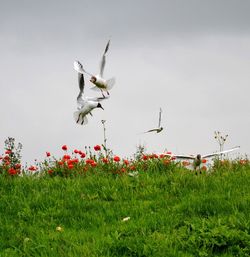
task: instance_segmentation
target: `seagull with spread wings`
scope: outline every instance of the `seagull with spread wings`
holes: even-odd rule
[[[105,91],[109,96],[109,90],[113,87],[115,83],[115,79],[114,77],[110,79],[104,79],[103,75],[104,69],[106,62],[106,54],[109,48],[110,42],[110,40],[109,40],[106,46],[101,60],[99,73],[96,75],[94,75],[88,72],[84,69],[83,68],[82,64],[78,61],[75,61],[74,64],[74,68],[77,72],[82,74],[85,73],[91,76],[90,82],[92,82],[95,86],[90,89],[97,90],[101,90],[103,96],[104,96],[103,91]]]
[[[159,115],[158,128],[151,129],[143,133],[146,133],[153,132],[160,133],[163,129],[163,127],[161,125],[161,118],[162,114],[162,110],[160,107]]]
[[[87,114],[90,114],[92,117],[92,115],[91,111],[96,108],[103,108],[99,101],[101,101],[107,98],[108,97],[83,97],[85,83],[84,79],[84,75],[80,73],[78,73],[78,82],[80,91],[77,97],[77,102],[78,108],[77,106],[78,111],[74,112],[74,118],[77,124],[82,125],[84,125],[88,123]]]
[[[197,167],[200,167],[201,164],[203,159],[209,158],[220,155],[228,153],[236,150],[240,148],[240,146],[237,146],[228,150],[218,152],[214,153],[208,154],[203,155],[199,154],[197,156],[187,155],[170,155],[178,159],[186,159],[193,160],[193,166],[196,171]]]

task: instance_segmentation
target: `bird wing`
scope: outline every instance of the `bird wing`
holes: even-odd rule
[[[172,155],[170,156],[175,157],[181,159],[186,159],[195,160],[196,157],[189,155]]]
[[[98,102],[109,98],[109,96],[105,96],[107,97],[86,97],[84,98],[88,101],[97,101]]]
[[[75,62],[74,60],[74,68],[77,72],[82,74],[85,73],[91,76],[92,78],[93,75],[85,70],[83,67],[83,66],[80,62],[76,60]]]
[[[158,128],[160,128],[161,124],[161,119],[162,109],[160,107],[159,115],[159,119]]]
[[[223,151],[210,154],[203,155],[202,158],[206,158],[215,156],[231,152],[236,150],[240,148],[240,146],[237,146],[233,148],[228,150]]]
[[[153,129],[151,129],[145,132],[142,133],[147,133],[157,131],[159,129],[157,128]]]
[[[105,48],[105,50],[102,57],[100,65],[100,76],[103,77],[103,73],[106,62],[106,54],[109,48],[110,42],[110,40],[109,40]]]

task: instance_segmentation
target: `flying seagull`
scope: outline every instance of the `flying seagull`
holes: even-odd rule
[[[114,77],[110,79],[104,79],[103,76],[104,69],[106,61],[106,54],[109,48],[110,42],[110,40],[109,40],[105,48],[100,64],[100,69],[98,74],[97,75],[93,75],[93,74],[88,72],[85,70],[80,62],[76,60],[74,63],[74,68],[77,72],[82,74],[85,73],[91,76],[90,82],[92,82],[95,86],[90,89],[97,90],[101,90],[103,96],[104,96],[103,91],[107,92],[108,96],[109,94],[109,90],[113,87],[115,83],[115,79]]]
[[[196,171],[196,169],[198,166],[199,168],[202,162],[202,159],[209,158],[220,155],[234,151],[240,148],[240,146],[237,146],[228,150],[218,152],[209,154],[205,154],[205,155],[198,154],[196,157],[191,155],[171,155],[172,157],[176,157],[178,159],[186,159],[193,160],[193,166]]]
[[[99,101],[101,101],[107,98],[108,97],[83,97],[85,83],[84,79],[84,75],[80,73],[78,73],[78,82],[80,91],[77,97],[77,102],[78,108],[77,106],[78,111],[74,112],[73,116],[77,124],[83,125],[88,123],[88,120],[86,115],[89,114],[92,116],[92,115],[91,111],[96,108],[103,108]]]
[[[163,129],[163,127],[161,125],[161,118],[162,110],[160,107],[159,116],[158,128],[151,129],[143,133],[146,133],[153,132],[160,133]]]

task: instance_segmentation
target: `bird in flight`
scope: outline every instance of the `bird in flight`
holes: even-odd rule
[[[160,133],[163,129],[163,127],[161,125],[161,118],[162,114],[162,110],[160,107],[159,116],[158,127],[153,129],[151,129],[143,133],[146,133],[153,132]]]
[[[103,108],[100,102],[101,101],[105,99],[107,99],[107,97],[85,97],[83,96],[85,84],[84,77],[84,75],[80,73],[78,73],[78,82],[80,91],[77,97],[77,109],[78,109],[73,115],[75,120],[77,124],[82,125],[84,125],[88,123],[87,114],[90,114],[92,117],[92,115],[91,111],[96,108]]]
[[[228,150],[218,152],[209,154],[202,155],[200,154],[195,155],[197,156],[187,155],[170,155],[178,159],[186,159],[193,160],[193,166],[195,170],[200,167],[201,164],[203,159],[209,158],[220,155],[234,151],[240,148],[240,146],[237,146]]]
[[[107,93],[108,96],[109,94],[109,90],[114,86],[115,82],[115,78],[113,77],[109,79],[104,79],[103,75],[104,69],[106,62],[106,54],[109,48],[110,42],[110,40],[109,40],[105,48],[100,64],[100,69],[98,74],[94,75],[93,74],[88,72],[85,70],[80,62],[76,60],[74,63],[74,68],[77,72],[82,74],[85,73],[91,76],[90,80],[95,86],[90,89],[97,90],[101,90],[103,96],[104,98],[104,94],[103,91]]]

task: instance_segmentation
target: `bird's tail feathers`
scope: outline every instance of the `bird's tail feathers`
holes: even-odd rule
[[[73,116],[76,123],[80,125],[86,125],[88,122],[88,118],[87,120],[86,114],[84,117],[81,113],[81,111],[77,111],[75,112],[74,112]]]
[[[116,82],[115,77],[113,77],[107,80],[107,90],[108,90],[112,89],[115,83]]]

